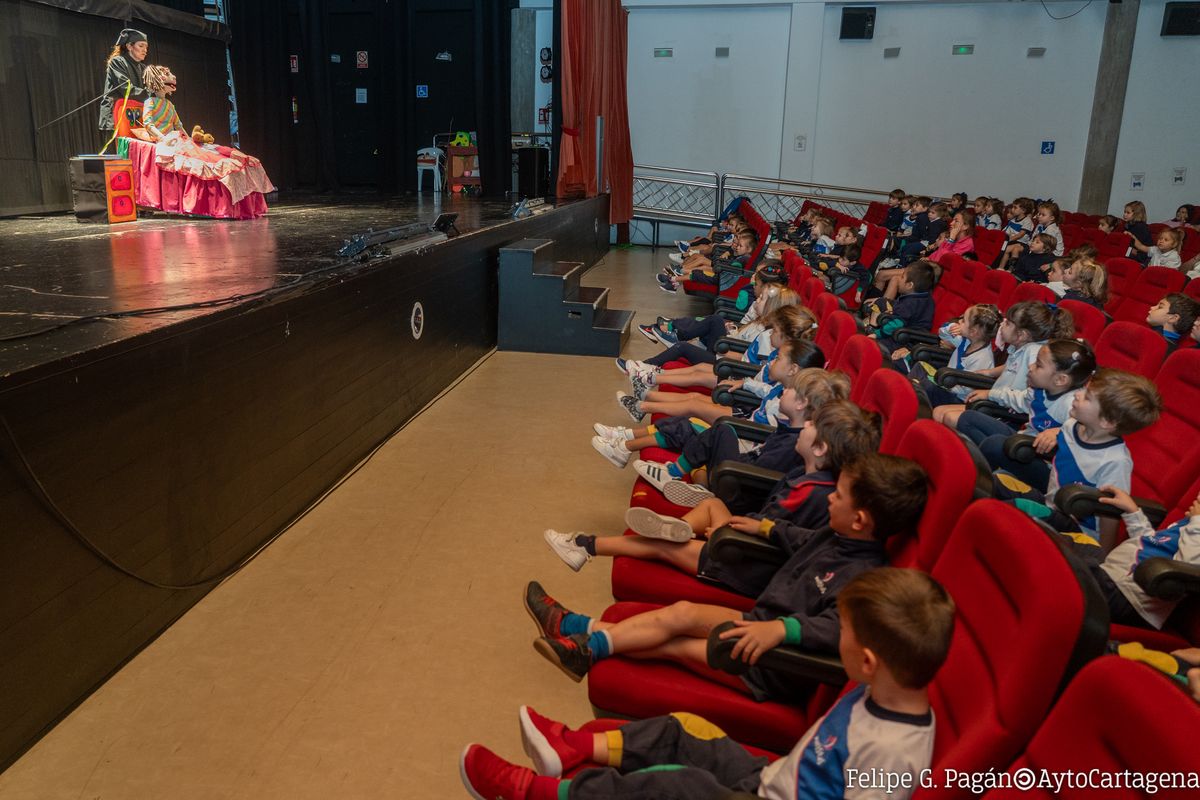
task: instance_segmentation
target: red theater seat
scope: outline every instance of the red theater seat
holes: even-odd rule
[[[1108,323],[1108,319],[1103,311],[1089,304],[1074,300],[1061,300],[1058,304],[1060,308],[1070,313],[1074,322],[1076,338],[1081,338],[1094,346],[1098,341]]]
[[[862,408],[879,414],[883,424],[883,433],[880,445],[880,452],[895,453],[908,428],[916,419],[918,404],[916,393],[912,384],[906,377],[891,369],[879,368],[870,374],[855,400]]]
[[[851,383],[851,400],[858,402],[865,389],[867,381],[871,374],[882,367],[882,354],[876,342],[865,335],[855,333],[846,343],[839,353],[838,359],[830,364],[829,369],[842,371],[849,376]]]
[[[1163,412],[1156,423],[1125,438],[1134,460],[1132,488],[1134,495],[1154,500],[1170,507],[1174,506],[1200,470],[1200,449],[1194,445],[1200,441],[1200,349],[1191,348],[1177,351],[1168,357],[1154,379],[1163,399]]]
[[[814,342],[824,355],[828,363],[835,363],[841,352],[842,348],[849,339],[857,333],[857,325],[853,317],[845,311],[838,310],[832,312],[818,326]]]
[[[1115,306],[1111,302],[1105,307],[1115,320],[1122,320],[1139,323],[1144,323],[1148,310],[1168,293],[1181,291],[1187,281],[1186,275],[1178,270],[1162,267],[1146,267],[1138,275],[1131,285],[1127,286]]]
[[[1167,342],[1161,335],[1144,325],[1120,321],[1109,324],[1094,345],[1098,365],[1132,372],[1153,380],[1161,367],[1167,350]]]

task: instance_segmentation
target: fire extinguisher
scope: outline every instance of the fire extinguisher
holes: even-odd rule
[[[296,96],[293,96],[292,99],[291,104],[293,120],[293,124],[298,124],[299,122],[298,104]]]

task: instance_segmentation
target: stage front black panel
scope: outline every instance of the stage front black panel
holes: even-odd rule
[[[593,264],[607,249],[608,202],[605,196],[474,232],[424,252],[358,266],[259,304],[251,302],[48,363],[0,379],[0,412],[15,435],[15,443],[0,431],[0,687],[0,769],[8,764],[70,709],[210,589],[162,590],[122,575],[90,554],[37,500],[19,463],[24,457],[65,514],[102,550],[127,568],[158,583],[185,584],[213,574],[251,553],[496,344],[498,249],[524,238],[554,238],[561,258]],[[419,340],[412,335],[412,310],[420,302],[425,323]],[[395,487],[395,503],[405,503],[405,487]]]

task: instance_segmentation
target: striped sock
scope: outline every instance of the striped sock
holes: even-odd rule
[[[564,636],[587,633],[591,622],[591,618],[584,615],[573,613],[567,613],[562,618],[560,622],[560,634]]]
[[[691,472],[692,466],[685,457],[681,456],[676,462],[668,463],[665,467],[670,475],[677,479],[681,479],[686,475]]]

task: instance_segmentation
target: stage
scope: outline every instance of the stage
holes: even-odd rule
[[[71,215],[0,220],[0,615],[0,770],[85,696],[328,489],[363,457],[497,345],[499,249],[525,239],[552,239],[554,259],[592,265],[608,250],[608,196],[545,207],[532,217],[512,221],[507,202],[443,196],[445,200],[287,197],[260,220],[237,222],[155,216],[115,227],[78,224]],[[362,260],[339,258],[335,252],[355,233],[433,220],[438,212],[457,213],[458,236]],[[397,486],[396,501],[403,504],[406,488]]]

